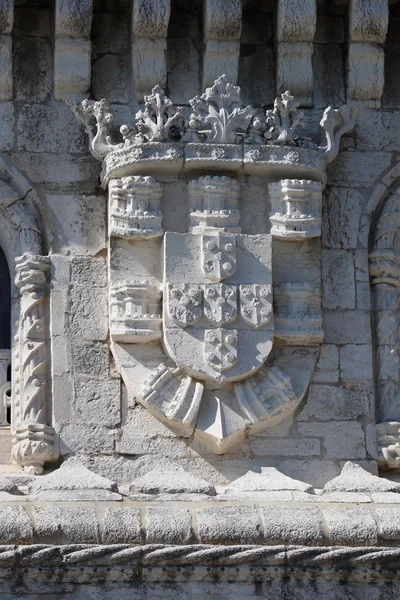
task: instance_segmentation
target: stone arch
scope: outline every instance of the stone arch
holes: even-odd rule
[[[380,209],[385,201],[390,195],[392,190],[396,188],[396,186],[400,184],[400,162],[393,167],[382,177],[374,188],[361,216],[358,237],[358,246],[361,248],[370,249],[370,240],[376,219]]]
[[[371,215],[371,226],[369,234],[369,255],[370,279],[372,294],[372,307],[375,353],[376,401],[378,459],[388,467],[400,467],[400,426],[400,183],[400,169],[396,166],[391,172],[393,182],[392,186],[380,185],[371,197],[369,209],[374,211]]]
[[[42,237],[38,217],[39,198],[27,179],[4,157],[0,156],[0,245],[6,257],[11,277],[11,296],[12,384],[11,405],[13,448],[13,458],[27,470],[37,473],[42,471],[44,462],[54,459],[53,429],[49,426],[50,412],[49,357],[47,337],[49,311],[48,313],[47,285],[49,269],[49,258],[43,255]]]

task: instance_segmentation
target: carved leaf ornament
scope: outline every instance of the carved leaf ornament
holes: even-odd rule
[[[311,146],[318,152],[324,155],[329,163],[337,155],[341,136],[355,125],[356,109],[347,105],[334,110],[331,106],[325,110],[320,124],[326,135],[326,145],[317,146],[297,135],[297,128],[305,125],[303,113],[297,111],[298,103],[288,90],[275,99],[273,110],[267,110],[263,116],[254,108],[250,106],[243,107],[239,87],[228,82],[226,76],[222,75],[201,95],[188,101],[194,111],[187,120],[183,120],[183,109],[174,105],[159,86],[154,87],[151,94],[144,96],[144,108],[136,113],[135,122],[130,125],[122,125],[120,130],[124,143],[112,143],[111,127],[114,117],[109,102],[104,99],[97,101],[85,100],[80,104],[70,104],[76,115],[84,124],[88,134],[90,151],[96,159],[102,161],[108,154],[130,146],[138,146],[151,142],[163,143],[180,141],[184,143],[196,142],[218,144],[238,144],[244,142],[248,144]],[[215,153],[215,159],[220,158]]]

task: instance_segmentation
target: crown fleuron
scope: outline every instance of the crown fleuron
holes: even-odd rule
[[[305,124],[303,113],[298,111],[298,104],[288,90],[275,99],[274,108],[263,113],[250,106],[243,107],[239,87],[228,82],[226,76],[222,74],[201,96],[197,96],[189,101],[192,111],[187,117],[183,108],[174,106],[159,86],[153,88],[152,93],[144,97],[144,107],[136,113],[134,123],[120,127],[121,143],[113,142],[112,124],[114,117],[109,103],[104,99],[97,101],[86,100],[72,107],[77,116],[84,124],[89,136],[89,147],[93,156],[103,163],[101,178],[105,187],[111,179],[166,170],[170,173],[185,170],[205,169],[237,171],[243,168],[246,173],[264,174],[269,171],[276,174],[292,172],[294,177],[317,179],[324,184],[326,164],[335,158],[339,149],[340,137],[355,125],[355,110],[347,105],[335,109],[328,107],[324,112],[320,124],[325,134],[325,143],[319,145],[300,135],[299,131]]]

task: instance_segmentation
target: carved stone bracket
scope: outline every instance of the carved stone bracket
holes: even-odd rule
[[[49,397],[49,378],[48,339],[46,312],[47,314],[47,274],[49,270],[49,257],[26,254],[16,259],[16,285],[21,294],[19,330],[15,338],[13,361],[14,379],[13,395],[14,394],[12,419],[13,425],[13,458],[28,471],[37,474],[42,472],[44,463],[58,458],[54,443],[54,429],[48,425]]]

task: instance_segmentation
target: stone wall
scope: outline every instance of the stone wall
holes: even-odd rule
[[[0,1],[0,153],[0,210],[6,224],[0,239],[15,284],[12,294],[12,424],[0,430],[0,464],[26,484],[13,459],[32,473],[49,472],[74,455],[93,472],[124,486],[152,471],[180,469],[220,488],[258,467],[276,467],[281,473],[319,489],[338,475],[349,460],[373,474],[396,479],[399,460],[395,445],[400,439],[398,346],[399,153],[400,101],[399,59],[400,3],[383,0],[316,1],[310,0],[34,0]],[[259,260],[270,274],[259,282],[274,289],[275,319],[266,366],[284,373],[297,400],[281,416],[239,426],[226,408],[218,427],[190,427],[152,407],[140,395],[165,353],[158,336],[142,346],[113,330],[113,291],[122,283],[147,279],[160,293],[164,274],[180,252],[177,241],[162,267],[163,232],[187,235],[206,231],[192,210],[195,194],[188,184],[205,177],[222,186],[238,181],[234,223],[224,228],[245,240],[263,236],[265,251]],[[241,87],[241,107],[251,106],[248,121],[233,141],[218,139],[218,147],[207,155],[202,130],[193,124],[196,110],[189,101],[211,87],[224,73],[228,82]],[[179,598],[199,598],[212,592],[217,598],[278,597],[336,597],[335,587],[326,581],[300,584],[294,583],[238,582],[233,593],[226,582],[175,586]],[[282,202],[292,179],[310,195],[313,180],[322,194],[321,212],[310,210],[317,232],[288,242],[274,216],[274,202]],[[115,233],[113,209],[129,190],[143,184],[151,198],[149,211],[162,216],[162,233],[141,241]],[[279,329],[279,304],[293,284],[303,286],[316,306],[316,319],[323,319],[317,332],[311,326],[297,343]],[[150,138],[142,133],[144,100],[159,84],[176,110],[182,112],[181,140]],[[297,115],[305,124],[285,146],[265,124],[265,114],[288,89],[297,101]],[[101,148],[89,137],[96,105],[79,104],[86,99],[98,100],[109,100],[103,113],[114,114],[110,140],[104,136]],[[341,146],[337,157],[325,144],[321,118],[346,125],[333,141]],[[41,357],[26,375],[25,344],[40,344]],[[107,157],[125,150],[133,155],[118,171]],[[366,596],[362,579],[348,583],[347,592],[355,598]],[[40,393],[30,414],[27,406],[34,371]],[[276,141],[287,155],[260,159]],[[368,590],[371,598],[389,598],[391,591],[383,586]],[[33,313],[43,336],[22,329]],[[71,585],[61,592],[82,599],[85,592]],[[95,135],[110,124],[99,116]],[[125,593],[110,582],[110,598]],[[231,408],[236,400],[218,400],[218,406]],[[205,388],[214,390],[215,379],[204,377]],[[150,147],[149,163],[142,167],[143,153]],[[126,594],[151,593],[151,583],[144,593],[140,587]],[[90,106],[90,126],[81,114]],[[165,369],[176,368],[169,355]],[[379,242],[381,227],[386,227],[383,244]],[[252,167],[259,160],[269,171]],[[178,263],[177,271],[194,272]],[[211,426],[218,420],[209,409]],[[227,430],[235,440],[226,445]],[[188,374],[197,373],[193,361]],[[23,408],[16,404],[21,391]],[[336,112],[323,112],[330,105]]]
[[[13,98],[0,104],[3,126],[2,149],[35,186],[40,198],[39,209],[46,249],[51,257],[50,319],[51,323],[53,423],[60,438],[60,455],[79,454],[99,472],[125,482],[151,468],[159,459],[176,462],[218,484],[232,479],[258,464],[278,466],[285,473],[320,486],[339,472],[343,460],[369,461],[369,468],[374,470],[373,451],[366,444],[366,428],[375,420],[367,252],[359,238],[360,222],[372,192],[397,162],[397,114],[395,100],[395,77],[386,77],[381,109],[369,108],[372,100],[365,100],[353,131],[344,136],[341,153],[329,169],[322,214],[322,306],[325,336],[307,396],[293,418],[250,437],[217,458],[193,440],[179,436],[150,416],[125,391],[109,355],[106,256],[106,197],[98,186],[99,167],[88,153],[85,132],[61,97],[70,85],[69,100],[87,95],[86,89],[74,90],[68,82],[76,61],[82,62],[84,39],[91,40],[92,72],[90,80],[91,98],[107,97],[116,113],[116,126],[133,118],[142,83],[131,75],[132,50],[131,13],[127,3],[111,4],[98,2],[79,19],[88,19],[85,32],[68,33],[68,17],[65,24],[51,1],[16,4],[12,34],[14,59],[13,76]],[[303,100],[311,137],[323,106],[342,104],[350,93],[346,73],[346,42],[352,34],[347,23],[348,9],[341,4],[320,4],[311,27],[312,6],[303,18],[313,31],[289,31],[291,3],[281,2],[278,29],[274,28],[274,3],[246,3],[235,40],[217,43],[234,45],[239,61],[239,77],[245,102],[271,104],[274,96],[274,72],[283,73],[289,43],[313,45],[312,80],[292,81],[314,102]],[[192,3],[190,8],[172,3],[165,57],[166,81],[171,99],[180,104],[201,91],[207,60],[204,56],[204,29],[201,3]],[[268,229],[268,211],[265,185],[256,178],[241,175],[242,229],[247,233],[257,233]],[[165,185],[164,228],[183,232],[186,209],[180,178]],[[393,6],[384,50],[389,64],[395,53],[395,31],[398,8]],[[76,59],[69,58],[61,43],[63,29]],[[365,45],[360,32],[353,46]],[[380,43],[384,40],[385,21],[381,23]],[[230,40],[230,33],[218,33],[219,39]],[[261,208],[263,222],[254,217]],[[365,78],[373,65],[367,64]]]

